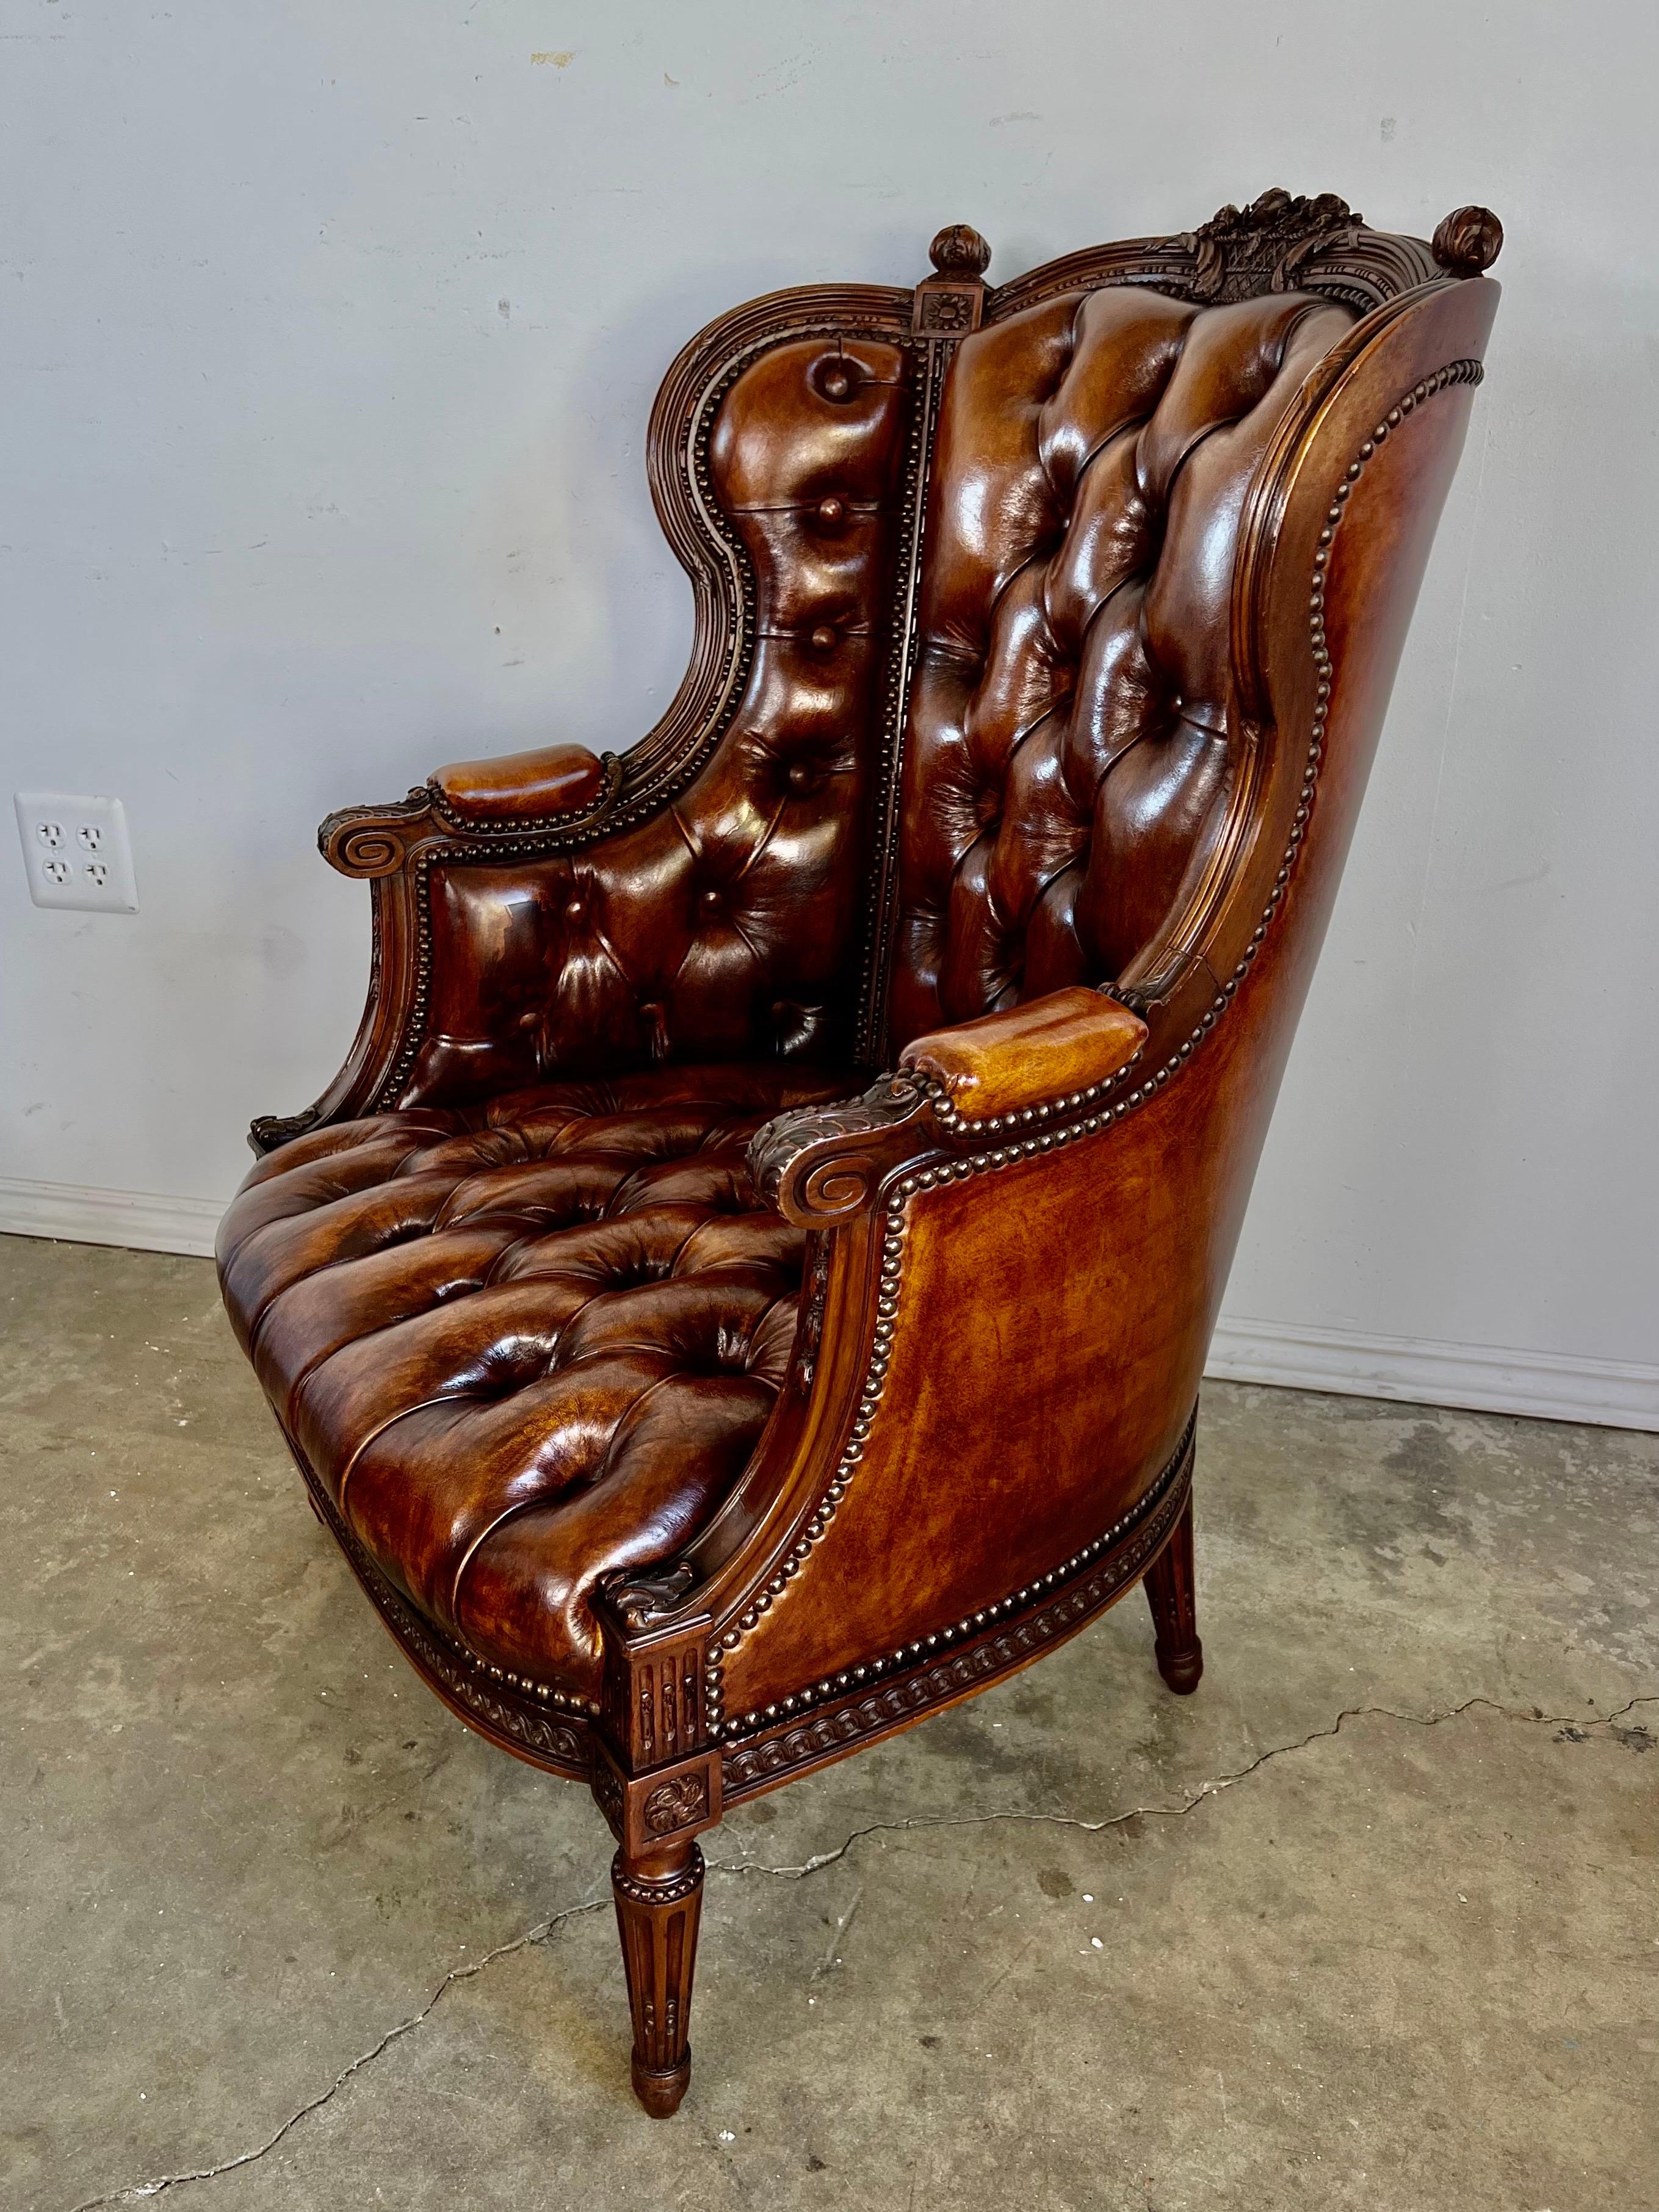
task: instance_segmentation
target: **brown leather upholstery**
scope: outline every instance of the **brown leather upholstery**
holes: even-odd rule
[[[885,1735],[1010,1674],[1144,1582],[1164,1680],[1183,1694],[1199,1683],[1190,1490],[1198,1385],[1275,1094],[1318,950],[1495,310],[1496,218],[1461,209],[1426,242],[1371,231],[1340,201],[1270,193],[1190,233],[1089,250],[988,292],[986,242],[960,226],[940,234],[920,287],[817,286],[748,303],[694,338],[665,379],[647,442],[657,509],[696,592],[692,665],[658,729],[619,757],[565,749],[453,767],[404,800],[330,817],[325,854],[372,885],[376,945],[368,1010],[346,1065],[311,1113],[253,1128],[264,1152],[223,1226],[224,1297],[326,1522],[412,1663],[467,1722],[520,1757],[588,1782],[620,1847],[612,1877],[635,2027],[634,2086],[656,2114],[683,2095],[703,1831],[729,1806]]]
[[[1103,1084],[1129,1064],[1143,1046],[1148,1033],[1146,1022],[1098,992],[1074,986],[1042,999],[915,1039],[902,1051],[901,1064],[935,1077],[956,1111],[966,1118],[980,1119],[1021,1112]]]
[[[848,1087],[775,1067],[671,1070],[510,1094],[474,1111],[399,1113],[329,1127],[279,1150],[252,1170],[220,1232],[219,1260],[230,1317],[290,1436],[373,1558],[426,1614],[483,1656],[528,1676],[596,1695],[598,1638],[590,1595],[601,1575],[665,1558],[696,1532],[749,1456],[787,1371],[796,1322],[805,1237],[757,1200],[743,1164],[747,1142],[771,1113]]]
[[[1074,983],[1112,981],[1152,941],[1213,838],[1230,778],[1230,601],[1240,511],[1255,467],[1308,373],[1354,320],[1347,307],[1296,293],[1204,310],[1136,287],[1065,294],[965,339],[950,373],[939,425],[923,574],[919,672],[911,702],[904,771],[897,951],[890,1000],[892,1042]]]
[[[451,763],[436,770],[430,781],[453,811],[471,820],[507,822],[574,812],[591,804],[603,790],[605,777],[602,762],[585,747],[560,745],[486,759]]]
[[[743,371],[720,404],[708,451],[708,493],[753,572],[756,641],[747,685],[723,741],[686,791],[643,826],[566,859],[434,870],[431,922],[435,987],[426,1040],[404,1097],[406,1103],[455,1103],[537,1080],[689,1060],[844,1061],[848,1056],[872,765],[868,732],[879,672],[894,511],[903,443],[907,356],[894,346],[830,338],[778,346]]]

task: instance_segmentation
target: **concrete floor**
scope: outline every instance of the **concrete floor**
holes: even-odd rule
[[[490,1751],[441,1710],[396,1657],[302,1499],[200,1261],[0,1238],[6,1721],[0,1755],[0,2206],[58,2212],[167,2195],[183,2212],[282,2208],[920,2208],[1559,2212],[1659,2207],[1659,1437],[1219,1385],[1206,1389],[1198,1455],[1200,1617],[1210,1672],[1190,1701],[1162,1690],[1139,1595],[1016,1682],[732,1819],[711,1837],[690,2096],[674,2123],[647,2122],[628,2092],[626,2009],[605,1875],[611,1845],[589,1797]]]

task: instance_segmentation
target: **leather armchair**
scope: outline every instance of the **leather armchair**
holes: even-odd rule
[[[1340,202],[1270,193],[1188,234],[1083,251],[988,290],[983,240],[948,229],[916,289],[817,285],[750,303],[695,338],[665,380],[648,441],[657,509],[696,592],[692,665],[659,727],[620,757],[568,745],[445,768],[398,804],[331,817],[323,854],[371,887],[375,946],[368,1006],[346,1066],[307,1114],[253,1125],[257,1161],[220,1239],[224,1297],[325,1522],[405,1654],[440,1697],[504,1750],[590,1785],[619,1845],[613,1868],[641,2102],[661,2115],[684,2094],[704,1831],[730,1806],[874,1741],[1024,1667],[1144,1581],[1170,1688],[1198,1685],[1190,1490],[1198,1384],[1261,1144],[1330,905],[1495,307],[1496,219],[1463,209],[1425,243],[1370,230]]]

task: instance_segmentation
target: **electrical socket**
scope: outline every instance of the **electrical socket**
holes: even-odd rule
[[[131,913],[137,912],[136,881],[124,807],[119,799],[46,793],[18,793],[15,802],[31,898],[37,907]]]

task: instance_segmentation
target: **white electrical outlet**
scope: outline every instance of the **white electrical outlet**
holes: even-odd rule
[[[136,882],[123,803],[117,798],[19,792],[15,801],[31,897],[37,907],[132,913],[137,910]]]

